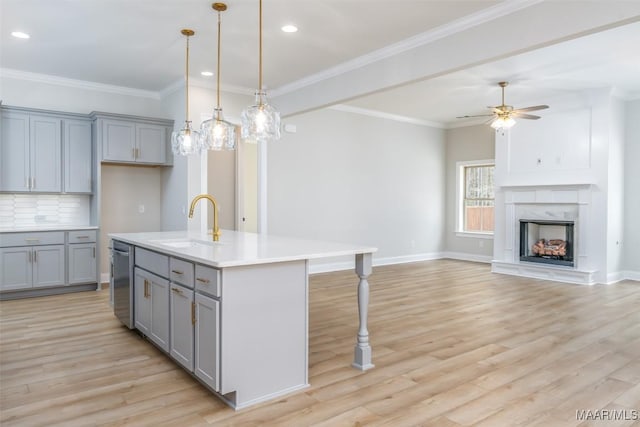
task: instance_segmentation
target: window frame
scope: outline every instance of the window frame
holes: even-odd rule
[[[456,162],[456,215],[455,234],[459,237],[467,237],[485,239],[493,239],[494,231],[485,231],[481,232],[464,230],[465,175],[465,168],[470,167],[494,166],[494,179],[495,177],[495,159],[486,159],[484,160],[460,161]],[[495,196],[494,198],[494,214],[495,212]]]

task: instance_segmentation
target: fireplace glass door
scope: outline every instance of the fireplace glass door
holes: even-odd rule
[[[520,260],[525,261],[574,267],[574,221],[523,220],[520,220]]]

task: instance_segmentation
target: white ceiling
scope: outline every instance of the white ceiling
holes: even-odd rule
[[[179,30],[188,26],[197,32],[191,41],[191,74],[193,78],[203,70],[215,70],[216,15],[209,0],[1,0],[0,5],[0,68],[5,71],[34,73],[156,92],[160,92],[182,81],[184,70],[184,39]],[[598,87],[614,87],[622,96],[637,97],[640,91],[640,16],[627,18],[626,25],[603,31],[591,29],[589,35],[446,75],[379,92],[344,103],[341,107],[395,115],[448,126],[457,124],[455,116],[485,113],[485,106],[500,104],[498,81],[508,80],[507,103],[517,107],[547,103],[569,92]],[[442,0],[264,0],[264,63],[265,85],[274,90],[340,67],[344,63],[421,35],[470,22],[487,21],[538,4],[542,0]],[[223,87],[249,91],[257,85],[258,0],[228,0],[229,10],[223,13],[222,60]],[[293,22],[301,29],[297,34],[287,34],[280,31],[280,26]],[[32,34],[30,40],[12,38],[9,33],[16,29]],[[628,10],[631,3],[608,1],[608,5],[624,4]]]

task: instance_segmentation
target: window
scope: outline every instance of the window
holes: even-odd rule
[[[493,161],[479,161],[475,162],[458,162],[459,185],[458,210],[458,231],[465,233],[475,233],[492,234],[494,230],[494,174],[495,166]]]

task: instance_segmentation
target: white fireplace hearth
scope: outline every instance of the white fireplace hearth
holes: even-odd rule
[[[492,272],[581,284],[596,284],[596,270],[597,246],[593,241],[598,232],[591,229],[592,185],[548,185],[546,186],[534,186],[502,187],[495,197],[503,199],[501,204],[495,204],[502,207],[502,212],[496,212],[496,222],[505,224],[497,229],[494,238],[494,259],[492,265]],[[534,221],[554,223],[572,223],[572,265],[561,265],[550,263],[533,262],[521,259],[520,221]]]

